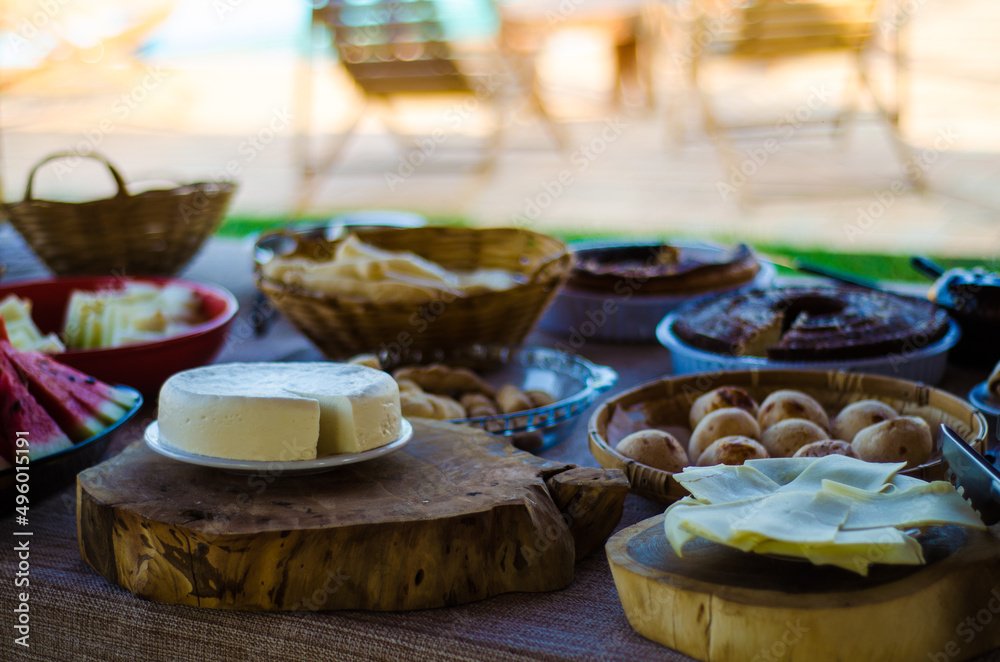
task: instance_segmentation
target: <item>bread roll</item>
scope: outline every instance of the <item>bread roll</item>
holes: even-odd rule
[[[929,426],[921,417],[901,416],[865,428],[859,431],[852,442],[853,447],[861,459],[873,462],[907,462],[906,468],[911,468],[926,462],[930,457],[933,447],[933,442]]]
[[[760,441],[771,457],[790,457],[801,447],[811,443],[829,438],[828,433],[810,420],[789,418],[778,422],[765,429],[761,434]]]
[[[369,367],[374,369],[381,370],[381,365],[377,356],[373,354],[359,354],[349,359],[348,363]]]
[[[855,402],[843,408],[833,420],[832,429],[832,434],[834,438],[845,440],[849,442],[853,440],[855,435],[862,429],[871,425],[896,418],[899,414],[893,407],[881,401],[868,399]]]
[[[712,443],[702,454],[698,461],[698,466],[713,466],[718,464],[733,465],[740,465],[750,459],[761,459],[769,457],[765,448],[755,440],[742,436],[736,435],[721,438]]]
[[[419,385],[412,381],[407,379],[396,379],[398,388],[401,393],[405,391],[421,394],[424,392]]]
[[[810,420],[828,432],[831,426],[828,415],[820,404],[812,397],[802,392],[791,390],[779,390],[772,393],[761,403],[759,416],[758,420],[761,428],[765,429],[782,420],[794,418]]]
[[[737,408],[724,408],[709,413],[702,419],[693,431],[689,444],[688,455],[692,461],[696,462],[704,450],[715,441],[723,437],[739,435],[757,439],[760,435],[760,428],[756,420],[745,410]]]
[[[650,429],[635,432],[626,436],[616,445],[615,450],[625,456],[647,466],[673,473],[679,472],[689,464],[687,455],[679,441],[669,434],[660,430]]]
[[[496,392],[496,401],[501,412],[507,414],[528,410],[534,408],[530,399],[520,388],[512,384],[505,384]]]
[[[468,417],[475,418],[493,416],[500,414],[496,404],[491,398],[480,393],[468,393],[461,396],[459,402],[464,408]]]
[[[838,454],[854,458],[860,458],[850,443],[840,440],[827,439],[810,443],[801,447],[794,453],[792,457],[822,457],[827,455]]]
[[[432,418],[439,420],[445,420],[462,419],[466,418],[466,413],[462,405],[450,397],[428,393],[424,396],[430,403],[433,409],[433,413]]]
[[[465,368],[454,368],[438,363],[421,366],[410,366],[399,368],[393,372],[393,376],[398,381],[402,379],[408,379],[419,385],[424,391],[440,395],[449,395],[468,392],[478,392],[493,396],[495,389],[488,383],[470,370]]]
[[[407,418],[434,418],[435,409],[425,394],[419,391],[400,389],[400,396],[401,414]]]
[[[724,386],[705,393],[694,401],[689,412],[689,420],[691,428],[695,428],[704,416],[719,409],[735,407],[745,410],[756,419],[759,413],[759,406],[746,390],[733,386]]]
[[[533,389],[524,392],[531,402],[533,407],[531,408],[538,408],[547,406],[556,403],[556,398],[545,390]]]

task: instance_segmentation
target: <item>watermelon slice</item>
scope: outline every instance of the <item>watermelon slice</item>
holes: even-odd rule
[[[34,363],[34,368],[39,371],[43,371],[66,382],[66,387],[73,393],[89,391],[104,399],[109,400],[126,409],[130,409],[135,405],[136,399],[135,395],[125,390],[116,388],[97,379],[59,362],[48,356],[37,352],[26,353]]]
[[[89,412],[108,424],[118,421],[128,410],[115,402],[105,398],[90,388],[79,388],[76,383],[61,378],[50,371],[36,365],[38,360],[48,358],[38,352],[20,352],[6,341],[0,340],[0,355],[5,355],[19,370],[22,375],[28,382],[30,391],[36,398],[53,416],[65,430],[72,430],[71,426],[82,422],[81,413]],[[71,409],[69,419],[57,414],[60,409]],[[77,412],[81,407],[87,412]]]
[[[15,362],[20,359],[19,352],[5,341],[0,341],[0,370],[22,378],[26,383],[29,391],[35,399],[70,437],[75,442],[83,441],[101,432],[107,425],[97,418],[65,389],[59,381],[32,372],[18,371]]]
[[[20,431],[29,432],[29,459],[34,460],[70,448],[73,444],[52,418],[31,395],[10,367],[0,367],[0,426],[4,431],[4,459],[13,463],[13,435]]]

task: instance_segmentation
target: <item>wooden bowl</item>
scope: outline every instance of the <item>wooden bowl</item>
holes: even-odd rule
[[[776,389],[792,389],[804,392],[819,401],[832,417],[847,404],[864,399],[878,399],[892,406],[905,415],[921,416],[935,431],[941,422],[950,426],[981,452],[987,435],[987,424],[984,416],[967,402],[954,395],[918,382],[882,376],[836,371],[802,370],[762,370],[758,371],[726,371],[664,378],[635,387],[602,403],[590,418],[588,430],[591,453],[604,468],[619,468],[627,475],[632,492],[664,504],[669,504],[687,495],[687,491],[673,479],[672,473],[643,465],[616,452],[613,447],[631,430],[664,426],[688,427],[688,413],[693,402],[701,395],[721,386],[737,386],[745,389],[759,402]],[[901,472],[925,480],[944,480],[945,474],[939,447],[936,446],[928,463]]]

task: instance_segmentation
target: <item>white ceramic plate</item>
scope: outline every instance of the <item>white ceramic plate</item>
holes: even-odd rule
[[[183,462],[203,466],[217,468],[236,473],[251,473],[265,471],[272,473],[307,474],[324,472],[341,466],[365,461],[386,455],[400,449],[412,439],[413,429],[407,419],[402,419],[400,435],[396,440],[384,446],[358,453],[329,455],[310,460],[288,461],[258,461],[225,459],[191,453],[171,446],[160,434],[157,421],[152,422],[145,430],[144,438],[147,445],[154,451],[166,457]]]
[[[988,391],[987,382],[983,382],[973,387],[968,396],[969,400],[974,406],[985,414],[993,416],[1000,416],[1000,402]]]

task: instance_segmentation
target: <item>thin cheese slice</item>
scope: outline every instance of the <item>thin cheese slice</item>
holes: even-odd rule
[[[816,493],[800,492],[780,492],[757,501],[747,514],[734,523],[732,527],[738,537],[751,534],[768,539],[806,544],[829,543],[833,541],[839,529],[847,517],[851,507],[850,501],[846,498],[821,491]]]
[[[781,491],[798,492],[815,492],[820,490],[824,481],[836,482],[866,490],[878,490],[894,475],[905,467],[905,463],[873,463],[837,454],[820,457],[791,481],[780,488]]]
[[[716,465],[708,467],[690,467],[675,475],[675,479],[696,499],[708,503],[721,503],[746,500],[770,495],[777,491],[780,485],[754,467],[740,465],[735,466],[723,465]]]
[[[742,465],[755,469],[780,485],[784,485],[790,482],[812,464],[821,458],[772,458],[748,460]]]
[[[683,544],[692,538],[699,537],[718,542],[746,551],[750,550],[764,538],[750,533],[740,533],[734,530],[733,524],[745,516],[756,511],[757,499],[743,502],[706,505],[686,498],[672,505],[666,512],[664,523],[667,538],[679,557],[682,553]]]
[[[917,528],[925,526],[953,524],[983,529],[984,525],[974,510],[950,484],[941,480],[886,494],[862,490],[834,482],[824,482],[823,490],[831,494],[849,498],[852,502],[851,510],[842,528],[846,530],[857,529],[869,529],[890,526],[901,528]]]
[[[752,549],[755,553],[804,558],[816,565],[833,565],[867,576],[870,565],[877,563],[904,565],[919,565],[925,562],[919,542],[914,538],[893,527],[852,531],[839,531],[831,544],[809,545],[770,540],[763,541]]]

